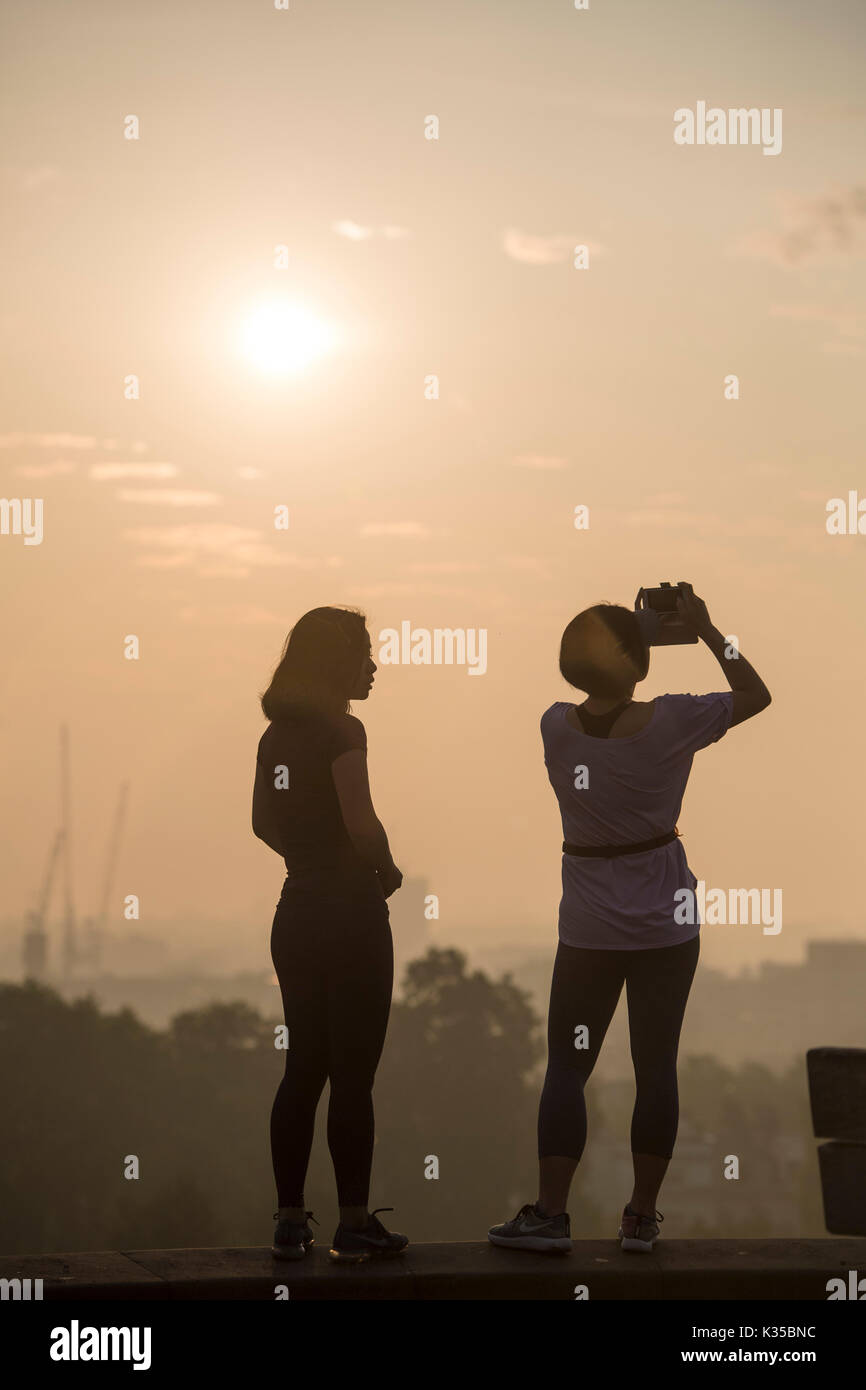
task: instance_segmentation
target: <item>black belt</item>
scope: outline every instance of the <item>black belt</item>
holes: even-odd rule
[[[679,832],[675,829],[663,835],[641,842],[622,845],[594,846],[578,846],[564,841],[562,847],[563,853],[583,857],[591,857],[610,858],[633,854],[637,854],[663,846],[678,838]]]

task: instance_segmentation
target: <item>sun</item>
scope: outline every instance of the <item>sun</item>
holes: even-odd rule
[[[241,350],[248,361],[262,371],[274,375],[287,375],[301,371],[319,360],[333,348],[336,338],[335,328],[301,305],[290,301],[272,300],[257,306],[248,313],[241,327]]]

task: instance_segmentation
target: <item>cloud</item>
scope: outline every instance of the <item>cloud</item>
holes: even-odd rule
[[[355,241],[367,240],[377,236],[389,240],[403,239],[409,235],[408,229],[399,225],[387,224],[378,228],[358,224],[350,220],[343,220],[332,223],[331,229],[339,235],[347,239]]]
[[[284,616],[258,606],[246,604],[225,604],[205,608],[195,605],[189,605],[179,610],[178,615],[181,621],[210,626],[237,625],[260,625],[285,624]]]
[[[768,514],[749,515],[746,511],[733,516],[721,516],[716,513],[700,513],[680,511],[673,509],[660,509],[655,511],[634,511],[626,514],[623,519],[627,525],[673,529],[681,532],[686,528],[692,532],[712,535],[716,541],[723,543],[729,539],[762,537],[794,540],[799,536],[810,536],[815,527],[792,524],[790,520]]]
[[[781,230],[762,230],[742,236],[732,247],[733,255],[770,261],[786,270],[836,254],[849,255],[858,254],[866,243],[866,187],[857,185],[824,196],[805,198],[788,194],[784,196],[781,214]]]
[[[114,463],[92,464],[88,471],[88,475],[95,480],[126,478],[164,478],[177,476],[178,470],[172,463],[137,463],[118,462]]]
[[[97,447],[98,440],[94,437],[68,434],[35,433],[16,432],[0,435],[0,448],[32,447],[47,448],[90,449]]]
[[[537,556],[516,555],[506,557],[506,562],[509,568],[526,573],[534,573],[550,578],[550,566],[544,559]]]
[[[420,523],[412,521],[405,521],[401,522],[381,523],[369,523],[360,528],[360,534],[371,536],[383,536],[387,535],[400,536],[418,536],[431,534],[430,529]]]
[[[518,467],[541,470],[560,470],[568,466],[568,461],[565,457],[534,454],[524,454],[513,457],[512,462],[513,466]]]
[[[357,241],[367,239],[373,235],[372,228],[360,226],[360,225],[348,220],[334,222],[331,229],[338,234],[348,239]]]
[[[770,307],[769,316],[805,323],[815,323],[832,328],[842,339],[853,340],[862,338],[866,329],[866,316],[862,313],[846,308],[841,309],[819,304],[777,304]],[[859,350],[853,341],[836,343],[834,350],[855,352]]]
[[[570,258],[577,244],[586,245],[591,255],[604,255],[604,248],[600,244],[587,242],[576,235],[570,234],[539,235],[523,232],[514,228],[507,228],[503,234],[502,247],[506,255],[519,262],[536,265],[543,265],[563,262]]]
[[[862,355],[862,349],[858,346],[854,344],[837,340],[831,340],[822,344],[820,349],[823,353],[843,355]]]
[[[179,507],[199,507],[219,504],[226,500],[220,495],[212,492],[178,489],[146,489],[127,488],[117,490],[116,499],[122,502]]]
[[[712,528],[722,524],[714,513],[681,512],[673,508],[658,508],[654,510],[649,509],[627,512],[622,519],[625,524],[646,527],[653,526],[682,528],[683,526]]]
[[[72,473],[77,471],[78,466],[77,462],[66,460],[56,460],[50,463],[19,466],[13,470],[17,475],[38,478]]]
[[[0,171],[3,180],[11,189],[28,193],[38,192],[40,189],[53,187],[61,182],[65,177],[64,173],[59,167],[48,164],[26,167],[6,165]]]
[[[468,591],[464,586],[449,586],[438,584],[410,584],[399,582],[356,586],[356,591],[359,597],[369,598],[390,597],[398,595],[405,596],[420,594],[451,597],[465,595]]]
[[[407,567],[410,571],[420,573],[445,573],[449,574],[482,572],[486,567],[476,562],[444,561],[430,562],[414,562]]]
[[[145,551],[137,560],[138,565],[150,568],[192,568],[201,575],[230,572],[238,577],[244,577],[252,568],[293,567],[312,569],[333,568],[343,564],[339,557],[301,557],[276,550],[268,544],[260,530],[219,522],[192,522],[184,524],[127,528],[122,532],[123,540]]]
[[[57,167],[49,165],[43,165],[24,170],[22,182],[26,191],[34,191],[46,186],[56,184],[62,177],[62,173]]]

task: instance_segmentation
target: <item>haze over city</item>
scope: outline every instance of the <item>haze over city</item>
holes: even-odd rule
[[[207,921],[230,954],[233,932],[259,932],[262,958],[284,868],[249,828],[255,745],[265,725],[257,703],[295,618],[320,603],[354,604],[367,612],[376,661],[385,628],[485,630],[487,666],[381,664],[371,700],[353,707],[367,728],[373,797],[399,865],[440,899],[431,939],[473,950],[555,946],[562,831],[542,760],[539,715],[570,692],[556,670],[559,634],[577,610],[603,598],[631,605],[639,586],[688,578],[773,691],[773,709],[698,756],[680,823],[690,863],[706,884],[783,890],[784,928],[773,936],[753,924],[705,928],[703,961],[720,969],[802,959],[806,940],[861,935],[860,854],[864,537],[827,534],[827,503],[862,486],[865,198],[860,5],[766,4],[527,7],[484,2],[472,6],[294,6],[288,15],[226,3],[149,4],[145,13],[90,4],[15,8],[4,17],[3,263],[17,267],[4,296],[3,496],[44,499],[42,544],[4,534],[2,883],[7,925],[32,908],[59,818],[58,729],[70,726],[75,891],[81,912],[96,905],[119,783],[131,784],[109,930],[123,934],[122,898],[140,896],[139,932]],[[673,112],[701,101],[784,111],[782,151],[676,145]],[[657,650],[640,696],[725,688],[708,651]],[[329,63],[312,62],[327,35]]]

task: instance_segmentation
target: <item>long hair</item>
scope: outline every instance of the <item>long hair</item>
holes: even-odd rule
[[[592,696],[614,698],[645,677],[649,667],[649,650],[644,641],[635,612],[619,605],[603,603],[585,610],[572,619],[562,635],[559,662],[561,673],[568,683]]]
[[[304,614],[289,632],[281,657],[267,689],[261,697],[261,706],[266,718],[272,721],[316,713],[330,715],[348,712],[350,696],[367,652],[366,617],[360,610],[340,607],[319,607]]]

